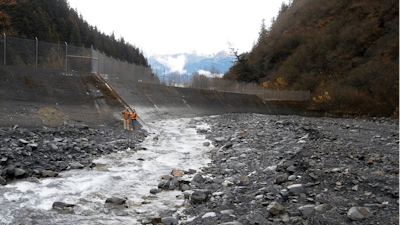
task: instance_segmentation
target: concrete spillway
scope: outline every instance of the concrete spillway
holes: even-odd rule
[[[150,84],[133,81],[130,77],[113,75],[103,77],[92,73],[71,72],[43,69],[37,69],[8,66],[0,66],[0,126],[12,126],[17,125],[27,127],[44,126],[59,126],[65,122],[82,122],[92,126],[118,124],[122,119],[122,112],[127,104],[136,110],[143,121],[153,121],[158,119],[210,115],[230,113],[249,112],[268,114],[294,114],[295,112],[287,108],[282,108],[268,102],[264,102],[256,96],[236,93],[220,92],[213,90],[205,90],[165,86],[156,84]]]

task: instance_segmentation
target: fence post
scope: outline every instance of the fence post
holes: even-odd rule
[[[93,63],[94,65],[93,60],[93,45],[91,45],[90,58],[91,56],[91,72],[94,72],[93,66],[94,68]]]
[[[68,45],[66,41],[65,40],[66,50],[66,56],[65,69],[67,72],[67,66],[68,52]]]
[[[39,38],[35,37],[36,41],[36,68],[39,68],[37,67],[38,61],[38,39]]]
[[[4,65],[6,65],[6,34],[4,33],[3,32],[4,36]]]

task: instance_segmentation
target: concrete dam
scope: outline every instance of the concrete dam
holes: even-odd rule
[[[61,125],[65,122],[70,123],[82,123],[93,126],[108,126],[113,125],[122,126],[122,111],[128,106],[136,110],[140,118],[139,124],[161,119],[213,115],[232,113],[288,114],[297,114],[294,110],[263,101],[258,97],[254,95],[188,88],[176,87],[137,82],[127,75],[102,76],[87,72],[75,72],[46,69],[35,69],[23,67],[5,66],[0,66],[0,126],[16,126],[29,127],[48,126],[52,127]]]

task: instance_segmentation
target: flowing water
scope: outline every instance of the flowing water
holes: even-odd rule
[[[22,180],[0,187],[0,224],[141,224],[142,219],[161,216],[160,212],[181,210],[184,202],[181,191],[163,191],[155,195],[149,193],[150,189],[157,187],[163,175],[170,174],[173,169],[184,170],[193,169],[198,170],[211,162],[207,155],[209,148],[202,145],[206,140],[204,135],[196,134],[196,127],[207,127],[197,120],[189,124],[190,119],[182,118],[178,119],[158,121],[148,125],[147,129],[150,134],[136,151],[130,149],[107,155],[95,160],[98,165],[94,169],[62,171],[57,178],[31,179]],[[105,200],[110,197],[116,197],[127,198],[126,206],[121,206],[105,203]],[[53,202],[62,202],[76,205],[74,207],[62,211],[52,209]],[[185,175],[185,179],[191,179],[190,175]]]

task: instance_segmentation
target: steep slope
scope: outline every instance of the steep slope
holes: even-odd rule
[[[244,63],[233,66],[225,76],[235,79],[245,76],[251,76],[260,82],[264,82],[271,88],[290,88],[310,90],[314,96],[309,109],[337,111],[355,113],[359,115],[382,116],[398,115],[399,95],[399,2],[394,0],[340,0],[336,1],[324,0],[295,0],[290,6],[282,7],[277,19],[269,29],[261,30],[259,39],[257,44],[250,53],[242,55]],[[241,71],[251,71],[251,73],[241,73]]]
[[[40,41],[53,42],[59,42],[64,43],[64,40],[70,45],[89,48],[92,46],[105,54],[121,60],[140,65],[148,66],[147,60],[143,55],[140,49],[126,42],[122,37],[117,41],[114,34],[108,35],[100,32],[97,27],[90,26],[74,9],[70,8],[67,0],[0,0],[0,32],[10,36],[34,40],[36,36]]]

